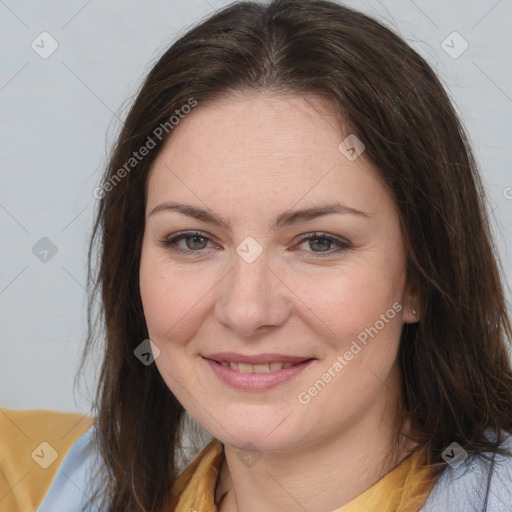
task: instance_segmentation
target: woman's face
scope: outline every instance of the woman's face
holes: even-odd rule
[[[311,445],[341,432],[374,411],[391,411],[390,402],[398,397],[397,351],[403,322],[415,321],[406,284],[404,244],[393,199],[364,155],[353,136],[339,147],[350,133],[341,134],[332,106],[320,98],[253,94],[225,99],[199,106],[181,120],[155,161],[148,179],[146,217],[140,272],[140,290],[150,338],[160,351],[155,363],[164,381],[188,412],[211,434],[225,444],[241,447],[250,442],[262,451],[282,450]]]

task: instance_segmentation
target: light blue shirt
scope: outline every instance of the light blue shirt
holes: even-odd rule
[[[95,425],[93,425],[74,442],[61,464],[48,492],[36,512],[104,512],[99,507],[89,502],[92,495],[92,471],[99,467],[99,462],[92,436]]]
[[[436,483],[420,512],[512,512],[512,457],[496,456],[493,464],[481,457],[469,458],[456,468],[447,467]],[[77,439],[67,454],[58,471],[47,494],[36,512],[105,512],[105,508],[101,509],[89,501],[92,494],[92,472],[99,468],[100,460],[93,441],[93,424],[81,437]],[[512,436],[508,435],[504,447],[512,450]]]
[[[447,467],[435,485],[420,512],[512,512],[512,456],[499,456],[495,455],[493,464],[482,457],[468,458],[464,463],[455,468]],[[512,451],[512,436],[505,433],[506,441],[502,446]],[[496,439],[490,428],[487,432],[487,438]]]

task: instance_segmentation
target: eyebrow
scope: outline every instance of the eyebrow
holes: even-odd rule
[[[337,214],[349,214],[369,218],[370,215],[360,210],[343,205],[338,203],[321,206],[308,208],[297,210],[288,210],[278,215],[274,221],[273,229],[314,219],[324,215]],[[169,211],[175,211],[187,216],[215,225],[223,227],[230,230],[231,226],[229,222],[217,214],[205,209],[199,207],[176,202],[165,202],[156,206],[151,212],[148,217],[160,212]]]

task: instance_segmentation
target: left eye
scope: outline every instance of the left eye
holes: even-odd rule
[[[342,251],[351,247],[348,242],[329,236],[325,233],[314,233],[301,239],[299,246],[307,242],[314,253],[326,253],[330,254]],[[332,248],[333,244],[335,246],[333,250]],[[315,250],[316,247],[320,250]]]
[[[185,253],[199,253],[208,247],[208,243],[211,242],[210,238],[201,232],[182,232],[174,236],[161,240],[159,245],[176,252]],[[308,242],[311,252],[321,256],[325,253],[329,255],[351,248],[351,244],[341,239],[335,238],[324,233],[312,233],[302,238],[299,242],[298,247]],[[179,244],[184,240],[184,246]]]

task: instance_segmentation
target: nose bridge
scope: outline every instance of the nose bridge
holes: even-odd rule
[[[244,335],[249,335],[262,326],[278,325],[285,321],[288,313],[288,307],[285,299],[281,294],[279,281],[270,267],[267,255],[263,250],[256,258],[246,258],[243,253],[239,255],[238,250],[246,248],[241,243],[236,253],[233,257],[232,268],[226,277],[222,294],[216,305],[216,313],[218,321],[231,329],[235,330]]]

